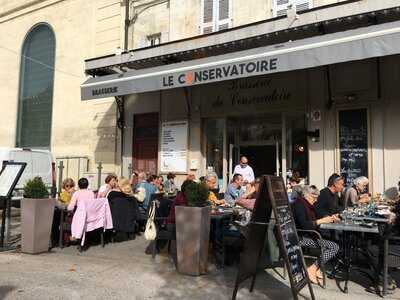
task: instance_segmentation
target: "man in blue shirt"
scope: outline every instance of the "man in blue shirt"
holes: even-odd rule
[[[140,174],[139,172],[138,180],[139,182],[136,188],[144,188],[145,192],[145,194],[143,204],[143,208],[146,209],[147,209],[148,206],[152,195],[156,193],[157,191],[157,189],[155,185],[151,182],[155,180],[154,179],[153,176],[150,176],[149,180],[151,181],[150,182],[146,180],[146,173],[142,172]]]
[[[243,178],[244,177],[240,174],[235,174],[230,184],[228,185],[227,190],[225,193],[224,199],[226,204],[233,207],[239,199],[243,196],[244,192],[242,188]]]

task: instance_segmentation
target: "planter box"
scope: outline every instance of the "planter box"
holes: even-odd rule
[[[35,254],[49,251],[49,246],[55,203],[55,199],[50,198],[38,199],[24,198],[21,202],[21,233],[22,237],[21,246],[21,251],[25,253]]]
[[[199,275],[207,273],[209,244],[210,226],[210,217],[211,207],[195,207],[175,206],[176,222],[176,230],[177,256],[178,272],[188,275]]]

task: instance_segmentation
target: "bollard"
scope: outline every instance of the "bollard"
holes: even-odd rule
[[[57,192],[58,190],[58,195],[60,194],[62,189],[63,173],[64,165],[62,159],[59,163],[58,170],[58,187]]]
[[[97,182],[98,180],[97,184],[98,190],[100,189],[101,185],[101,180],[102,166],[102,162],[99,162],[98,165],[97,170],[98,168],[98,175]]]

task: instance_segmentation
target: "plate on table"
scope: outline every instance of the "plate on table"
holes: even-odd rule
[[[389,206],[385,205],[378,205],[377,208],[379,210],[388,210],[389,208]]]
[[[376,213],[376,214],[384,216],[390,215],[391,213],[389,209],[385,209],[387,210],[378,210]]]

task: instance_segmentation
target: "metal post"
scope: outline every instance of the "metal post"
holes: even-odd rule
[[[284,113],[282,115],[282,139],[281,137],[282,143],[281,147],[282,151],[281,159],[282,163],[281,165],[282,167],[282,177],[286,185],[287,179],[287,173],[286,150],[286,136],[287,132],[286,125],[286,117]]]
[[[9,246],[10,237],[11,231],[11,198],[7,198],[9,199],[6,199],[6,208],[5,206],[6,212],[6,225],[5,232],[6,230],[5,241],[5,247],[8,248]]]
[[[97,185],[97,186],[99,190],[101,186],[101,182],[102,166],[102,162],[99,162],[98,165],[97,170],[98,168],[98,172]]]
[[[57,192],[58,190],[58,196],[61,192],[62,187],[63,173],[64,165],[62,159],[59,163],[58,170],[58,187]]]
[[[128,165],[129,178],[131,175],[132,177],[133,171],[133,167],[131,163]]]

